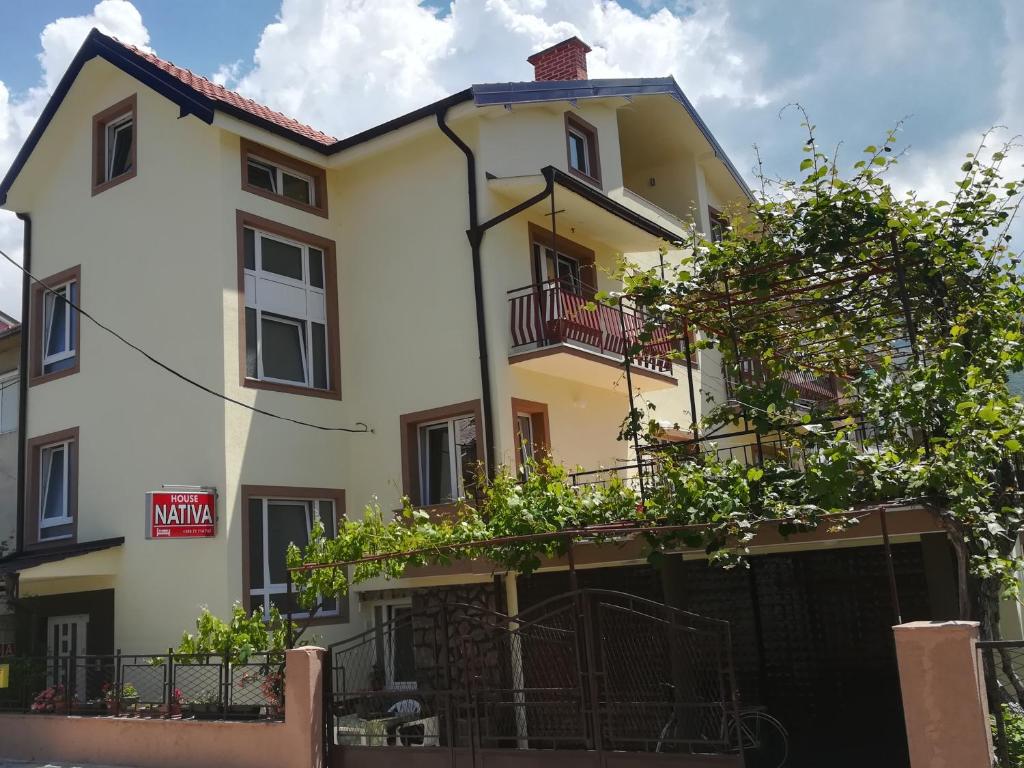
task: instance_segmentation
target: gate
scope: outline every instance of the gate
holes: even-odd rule
[[[990,721],[998,768],[1024,768],[1024,641],[1011,640],[1007,641],[983,641],[976,643],[985,676]]]
[[[579,768],[626,768],[648,759],[667,760],[677,765],[743,765],[735,733],[737,718],[728,624],[623,593],[601,590],[580,590],[551,598],[511,617],[478,605],[449,602],[420,612],[407,609],[379,615],[374,629],[330,646],[324,711],[326,746],[333,766],[374,766],[394,763],[396,747],[420,768],[502,768],[529,750],[531,758],[578,764]]]

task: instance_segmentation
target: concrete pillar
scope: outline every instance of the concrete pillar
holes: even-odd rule
[[[285,688],[285,725],[289,746],[287,768],[323,768],[326,760],[323,748],[323,681],[325,649],[311,646],[286,651]]]
[[[912,768],[989,768],[993,763],[984,676],[975,646],[978,636],[978,623],[963,621],[934,622],[918,621],[894,626],[898,665],[910,758]]]

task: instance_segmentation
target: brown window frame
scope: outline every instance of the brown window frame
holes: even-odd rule
[[[70,282],[77,283],[77,304],[82,305],[81,265],[77,265],[33,283],[30,299],[29,315],[30,319],[28,339],[29,347],[29,379],[28,383],[30,387],[78,373],[80,369],[81,351],[81,315],[75,325],[74,339],[75,349],[74,365],[62,370],[44,373],[42,369],[43,351],[43,329],[44,295],[47,289],[54,289]]]
[[[403,494],[409,498],[415,506],[423,506],[420,501],[421,493],[419,478],[419,427],[428,423],[461,416],[472,415],[476,418],[477,432],[478,456],[482,459],[486,449],[481,402],[477,399],[431,409],[402,414],[400,420],[401,463]],[[455,505],[451,503],[442,503],[424,507],[437,510],[451,509]]]
[[[22,528],[24,532],[24,544],[26,549],[38,549],[69,544],[77,542],[79,529],[78,488],[80,453],[80,430],[77,426],[31,438],[26,442],[26,450],[29,461],[27,474],[26,503],[23,511]],[[41,469],[40,465],[42,448],[58,442],[66,442],[70,443],[68,459],[68,499],[67,510],[72,522],[66,526],[69,535],[43,540],[40,536],[39,516]]]
[[[346,493],[344,489],[261,485],[250,485],[242,484],[241,489],[241,529],[243,596],[242,603],[249,614],[253,609],[250,591],[250,579],[251,569],[249,541],[250,532],[249,511],[249,503],[251,499],[274,498],[284,500],[309,501],[323,499],[332,501],[334,506],[336,531],[346,517]],[[333,616],[315,617],[308,621],[310,626],[347,623],[351,621],[351,605],[348,593],[338,598],[338,614]]]
[[[336,242],[244,211],[236,210],[236,221],[240,384],[244,388],[258,389],[338,400],[342,400],[340,359],[341,353],[337,281]],[[326,312],[329,389],[322,389],[265,381],[248,377],[246,362],[245,273],[245,255],[244,230],[247,226],[303,243],[321,250],[324,255],[324,287]]]
[[[556,253],[561,253],[577,260],[580,265],[580,278],[585,298],[592,300],[596,293],[596,256],[595,251],[557,234],[553,236],[551,231],[529,221],[527,228],[529,236],[529,254],[533,284],[539,286],[541,282],[541,268],[535,256],[533,247],[535,243],[550,249],[554,243]]]
[[[545,403],[512,397],[511,402],[513,425],[515,463],[517,475],[521,475],[523,468],[519,448],[522,441],[519,425],[519,415],[528,415],[530,419],[534,441],[534,455],[539,458],[550,457],[551,451],[549,415],[548,405]]]
[[[284,154],[264,146],[245,138],[240,138],[241,189],[256,195],[324,218],[328,218],[328,199],[325,169]],[[312,180],[315,205],[306,204],[288,197],[280,193],[273,193],[248,182],[248,161],[250,156],[265,160],[286,170],[290,169],[307,176]]]
[[[138,168],[138,121],[137,94],[131,95],[93,116],[92,120],[93,130],[91,192],[94,196],[131,179],[136,177]],[[106,127],[113,119],[123,116],[126,112],[130,114],[132,122],[131,169],[111,179],[106,179]]]
[[[593,125],[570,111],[566,111],[564,115],[565,127],[565,145],[568,171],[579,178],[594,184],[599,188],[602,188],[602,181],[598,135],[597,128]],[[572,165],[569,144],[570,129],[582,135],[586,139],[588,154],[588,161],[591,173],[585,173],[577,169]]]
[[[709,231],[709,239],[714,240],[714,225],[718,224],[722,231],[723,235],[729,225],[728,218],[719,210],[709,205],[708,207],[709,225],[711,231]]]

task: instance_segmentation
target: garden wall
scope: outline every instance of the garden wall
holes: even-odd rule
[[[285,722],[240,722],[84,717],[32,714],[0,714],[0,758],[23,760],[47,760],[136,766],[140,768],[206,768],[318,768],[323,765],[322,710],[324,649],[307,647],[286,651]]]

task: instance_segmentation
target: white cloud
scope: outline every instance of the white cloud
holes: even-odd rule
[[[0,177],[4,174],[24,142],[47,100],[91,28],[95,27],[126,42],[142,47],[148,47],[149,34],[137,9],[127,0],[101,0],[88,15],[60,18],[46,26],[40,35],[41,50],[38,56],[41,68],[40,84],[21,95],[12,94],[0,80]],[[0,260],[0,309],[16,316],[20,313],[21,283],[20,273],[4,261]],[[22,226],[13,214],[0,210],[0,249],[20,262],[22,254]]]
[[[529,54],[575,33],[594,47],[588,62],[593,77],[622,77],[674,74],[692,99],[717,98],[761,105],[768,100],[758,80],[757,65],[760,48],[751,40],[740,40],[730,24],[725,0],[698,3],[689,15],[677,15],[665,9],[643,16],[611,0],[453,0],[444,15],[416,0],[284,0],[277,20],[266,27],[249,68],[239,75],[238,65],[229,65],[217,74],[243,93],[335,135],[345,136],[477,82],[532,79],[532,70],[525,60]]]

